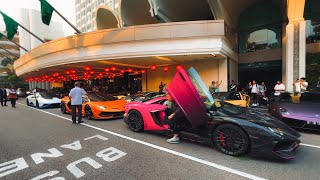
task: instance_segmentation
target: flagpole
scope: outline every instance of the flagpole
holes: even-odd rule
[[[43,40],[30,31],[23,26],[17,22],[18,25],[23,29],[32,35],[36,38],[43,43],[45,43]]]
[[[81,34],[80,30],[79,30],[71,23],[63,16],[52,6],[53,10],[63,19],[78,33],[76,34]]]
[[[28,50],[17,43],[12,40],[11,40],[6,36],[3,34],[1,35],[6,38],[6,39],[10,41],[21,48],[25,51],[28,52]]]
[[[0,48],[1,49],[3,49],[4,50],[13,56],[17,58],[20,58],[6,49],[1,47]]]

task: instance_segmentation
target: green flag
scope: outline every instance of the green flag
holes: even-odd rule
[[[6,27],[7,35],[8,39],[12,40],[14,36],[17,32],[18,28],[18,23],[11,18],[1,11],[0,12],[0,13],[3,17]]]
[[[45,0],[39,0],[41,4],[41,11],[42,21],[44,24],[49,25],[50,23],[54,8]]]

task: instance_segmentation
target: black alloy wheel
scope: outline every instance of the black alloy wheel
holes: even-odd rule
[[[40,109],[39,108],[39,104],[37,100],[36,102],[36,108]]]
[[[244,154],[248,152],[249,144],[249,139],[247,134],[239,127],[235,125],[229,124],[224,124],[220,125],[214,130],[213,135],[213,139],[212,139],[214,144],[219,150],[220,151],[225,154],[235,156],[239,156]]]
[[[141,114],[139,114],[141,113],[135,110],[133,110],[129,112],[128,117],[128,124],[130,129],[135,132],[142,132],[144,129],[144,122]]]
[[[91,109],[90,106],[86,105],[88,106],[85,106],[85,110],[84,115],[86,119],[91,120],[93,119],[93,114]]]
[[[29,100],[27,98],[26,102],[27,106],[30,106]]]
[[[62,104],[60,107],[61,112],[64,114],[66,114],[66,108],[65,104]]]

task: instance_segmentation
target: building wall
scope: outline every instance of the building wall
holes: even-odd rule
[[[105,5],[111,9],[116,13],[119,14],[120,10],[119,0],[76,0],[75,2],[76,16],[76,27],[82,32],[89,32],[97,30],[95,19],[96,13],[95,15],[97,8],[101,5]]]
[[[221,67],[219,71],[219,64],[223,67],[223,63],[227,60],[206,60],[206,61],[186,63],[182,64],[183,68],[187,71],[190,67],[194,67],[198,72],[200,76],[206,85],[209,86],[213,80],[218,81],[222,80],[223,81],[220,88],[220,91],[226,91],[227,89],[227,83],[223,77],[223,74],[227,74],[227,69],[221,69]],[[148,77],[146,81],[146,77],[144,74],[142,81],[143,87],[143,91],[158,91],[158,89],[160,82],[162,82],[168,85],[169,85],[172,79],[176,72],[176,65],[171,65],[173,66],[169,66],[169,70],[168,72],[164,72],[162,67],[158,67],[156,71],[154,71],[154,72],[150,69],[147,70],[147,75]],[[146,90],[146,86],[147,84],[148,88]]]
[[[18,18],[19,16],[18,22],[21,22],[22,25],[43,40],[48,41],[59,38],[64,37],[64,33],[62,24],[52,21],[51,20],[50,26],[48,26],[42,23],[40,11],[29,9],[20,9]],[[37,39],[32,35],[19,27],[19,44],[25,48],[29,50],[34,48],[43,43]],[[20,50],[20,54],[21,56],[25,54],[26,53],[24,50]]]
[[[266,61],[277,60],[281,60],[282,58],[282,48],[277,48],[279,49],[272,49],[261,51],[250,52],[244,53],[240,53],[238,57],[239,57],[239,63],[248,63],[259,62]]]
[[[310,44],[306,44],[306,52],[311,53],[319,53],[320,51],[320,43],[312,43]]]

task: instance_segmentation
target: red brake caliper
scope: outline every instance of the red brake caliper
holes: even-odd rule
[[[219,139],[221,146],[225,146],[225,140],[223,136],[223,134],[221,131],[219,134],[218,140]]]

